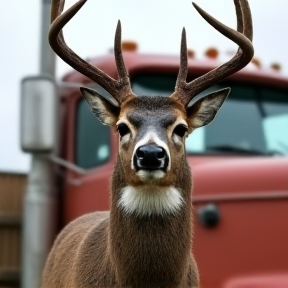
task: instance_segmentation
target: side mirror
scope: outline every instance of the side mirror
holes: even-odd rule
[[[21,102],[20,131],[21,135],[20,138],[22,150],[26,152],[44,152],[48,153],[53,151],[56,147],[57,133],[56,120],[57,122],[57,104],[56,85],[52,78],[45,76],[35,76],[33,77],[27,77],[22,80],[21,85]]]

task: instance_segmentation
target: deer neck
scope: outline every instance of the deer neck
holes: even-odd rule
[[[122,170],[117,163],[112,180],[112,199],[110,217],[109,237],[112,261],[115,263],[118,276],[120,282],[126,285],[133,283],[137,286],[140,283],[147,283],[147,279],[151,279],[150,288],[158,281],[162,283],[166,282],[170,285],[175,281],[180,281],[183,276],[183,271],[187,272],[189,259],[191,248],[192,226],[191,211],[191,179],[190,168],[185,161],[184,174],[181,170],[182,174],[174,185],[165,186],[160,188],[154,185],[145,185],[142,187],[129,187],[125,182],[125,177]],[[181,201],[181,205],[172,207],[170,211],[155,207],[155,211],[146,207],[141,213],[127,209],[121,204],[121,198],[126,191],[133,199],[133,193],[152,194],[146,199],[149,203],[149,197],[163,201],[166,199],[161,197],[166,194],[169,197],[175,197],[175,201]],[[134,201],[140,201],[136,195]],[[174,205],[168,199],[168,205]],[[153,275],[157,275],[158,279],[153,279]],[[162,275],[162,279],[159,279],[159,275]],[[181,199],[177,198],[180,194]],[[177,189],[177,193],[173,190]]]

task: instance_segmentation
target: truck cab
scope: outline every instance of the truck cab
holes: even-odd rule
[[[286,246],[288,242],[287,218],[288,200],[288,140],[286,132],[288,125],[288,79],[279,72],[271,69],[262,69],[249,63],[248,67],[205,91],[196,97],[202,97],[205,93],[231,86],[231,93],[212,123],[193,132],[186,140],[186,150],[193,177],[193,196],[195,233],[194,234],[194,252],[201,276],[201,288],[221,287],[230,281],[239,277],[255,275],[271,275],[287,273],[288,261],[288,250]],[[90,87],[109,97],[109,93],[101,87],[84,76],[76,72],[70,72],[63,79],[64,85],[59,94],[61,104],[60,157],[80,169],[66,169],[62,170],[61,213],[62,225],[66,224],[82,214],[98,210],[109,210],[109,183],[118,152],[118,137],[116,132],[101,124],[93,114],[76,86]],[[123,52],[125,64],[129,72],[132,89],[135,94],[142,97],[149,95],[169,95],[173,92],[179,67],[179,58],[175,56],[155,55],[145,55],[134,50]],[[189,71],[187,80],[190,81],[221,64],[217,59],[208,58],[204,61],[189,57]],[[118,78],[113,53],[107,55],[93,59],[90,62],[114,78]]]

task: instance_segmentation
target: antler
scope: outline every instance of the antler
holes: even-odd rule
[[[117,26],[115,35],[114,50],[116,65],[119,76],[119,80],[115,80],[98,68],[91,65],[80,57],[68,47],[64,39],[62,29],[81,8],[87,0],[81,0],[74,4],[74,5],[61,15],[64,5],[65,0],[52,0],[51,17],[51,25],[49,33],[49,43],[56,54],[76,70],[96,82],[108,91],[116,100],[120,104],[127,99],[131,97],[135,97],[135,94],[132,92],[128,73],[125,66],[122,54],[121,43],[121,24],[119,20]]]
[[[187,54],[186,33],[184,28],[182,32],[181,46],[180,67],[176,83],[175,92],[170,96],[179,99],[186,107],[192,99],[198,94],[209,87],[218,82],[238,71],[247,65],[252,59],[254,52],[252,42],[253,32],[251,12],[247,0],[234,0],[237,18],[237,31],[234,30],[221,23],[203,10],[199,6],[192,2],[195,8],[206,21],[222,34],[239,45],[239,47],[235,55],[231,60],[188,83],[186,83],[186,79],[188,70],[187,65]]]

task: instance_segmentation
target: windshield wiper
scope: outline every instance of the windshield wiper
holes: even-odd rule
[[[205,149],[214,151],[223,152],[234,154],[254,155],[264,155],[269,156],[278,155],[282,155],[284,154],[279,151],[262,151],[260,150],[243,148],[235,146],[229,145],[217,145],[213,146],[209,146]]]

